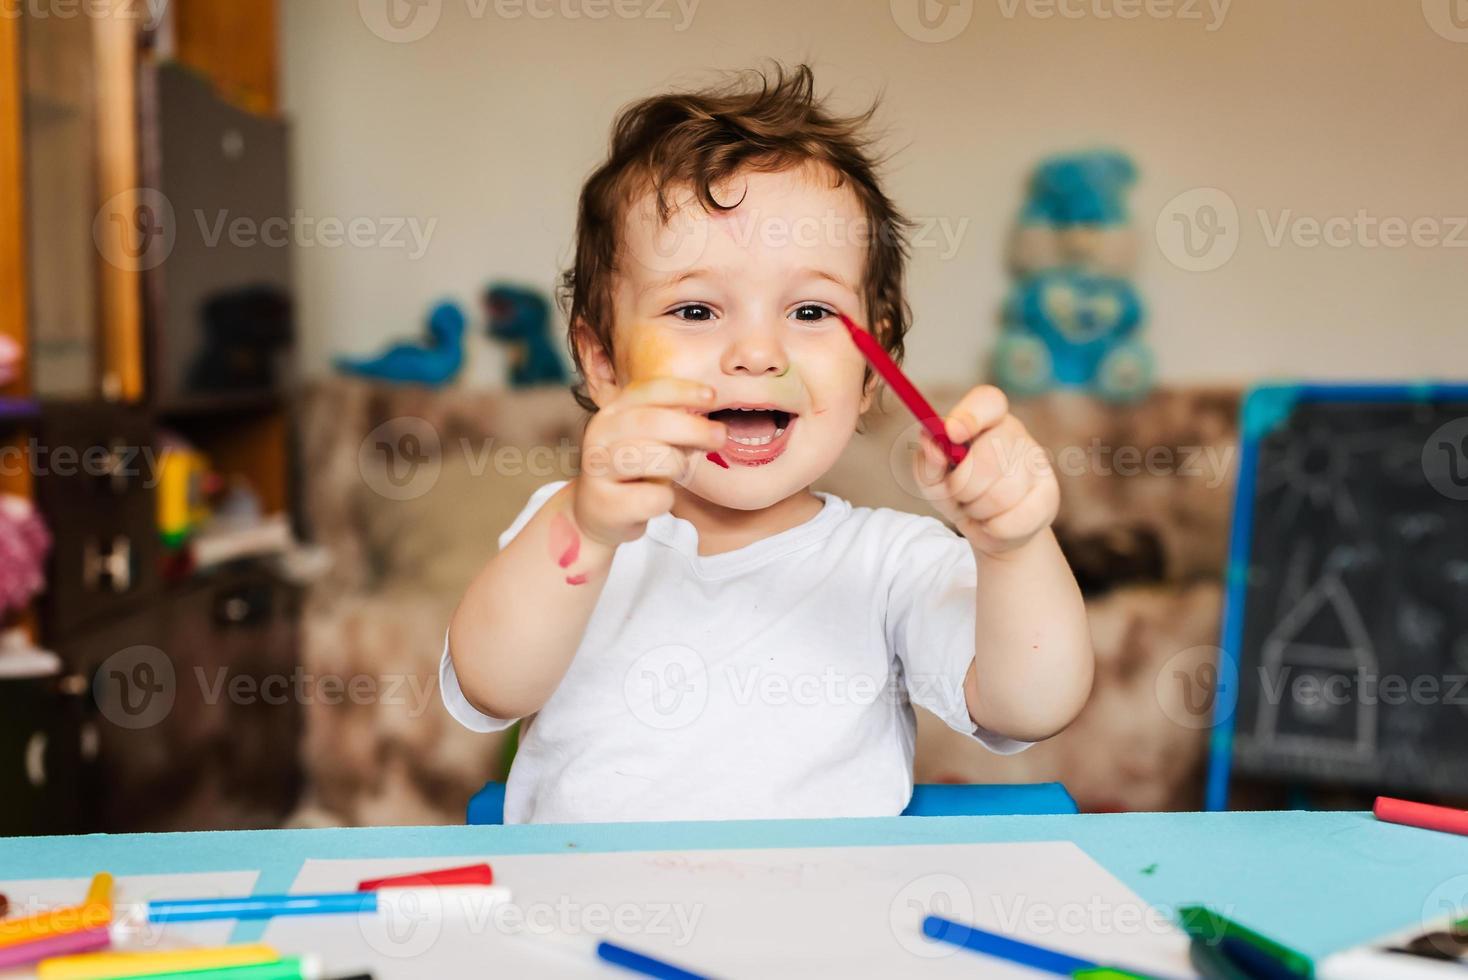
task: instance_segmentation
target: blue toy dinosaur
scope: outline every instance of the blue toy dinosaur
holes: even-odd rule
[[[543,385],[566,385],[569,381],[567,371],[551,337],[549,302],[540,292],[498,282],[486,290],[483,301],[488,322],[487,335],[508,347],[511,362],[510,383],[513,388]]]
[[[427,323],[427,338],[421,343],[400,343],[372,356],[358,357],[338,356],[333,363],[342,373],[394,382],[441,386],[453,380],[461,368],[464,358],[463,344],[466,319],[462,310],[453,302],[441,302],[431,310]]]

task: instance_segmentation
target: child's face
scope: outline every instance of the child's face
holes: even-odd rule
[[[616,386],[667,375],[708,383],[717,391],[713,416],[730,423],[730,440],[720,454],[730,465],[726,470],[699,455],[687,488],[718,505],[759,510],[798,492],[824,474],[842,453],[872,396],[861,387],[866,363],[834,312],[841,311],[860,323],[865,319],[860,294],[871,227],[849,187],[834,187],[830,171],[809,167],[775,173],[744,172],[714,193],[721,202],[741,201],[735,209],[710,215],[688,193],[674,201],[683,205],[666,224],[658,219],[651,192],[628,209],[614,290]],[[720,413],[732,405],[773,406],[778,412]]]

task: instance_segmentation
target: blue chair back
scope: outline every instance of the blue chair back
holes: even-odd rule
[[[917,784],[903,816],[966,816],[1044,814],[1073,814],[1079,812],[1075,802],[1060,782],[1031,784]],[[471,825],[496,825],[504,823],[505,783],[491,781],[470,799],[467,810],[467,823]]]

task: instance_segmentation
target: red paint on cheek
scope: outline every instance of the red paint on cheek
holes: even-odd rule
[[[569,567],[577,558],[580,544],[579,535],[572,523],[564,513],[557,513],[552,520],[549,532],[549,549],[552,556],[556,559],[559,566],[563,568]]]
[[[730,468],[730,464],[726,461],[716,452],[709,452],[706,457],[708,459],[723,468],[728,469]]]
[[[574,585],[581,585],[586,583],[589,577],[584,573],[568,576],[567,576],[565,580],[567,584]]]

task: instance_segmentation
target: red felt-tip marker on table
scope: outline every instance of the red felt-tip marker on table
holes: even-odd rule
[[[871,364],[929,432],[952,467],[956,467],[967,455],[968,445],[953,442],[948,436],[942,419],[890,357],[875,337],[855,324],[847,315],[837,313],[856,345]]]
[[[361,881],[358,886],[358,891],[374,891],[391,888],[443,886],[487,886],[493,884],[493,873],[490,865],[486,863],[407,874],[403,874]]]
[[[1430,830],[1463,835],[1468,835],[1468,811],[1387,797],[1378,797],[1373,808],[1374,815],[1379,820]]]

